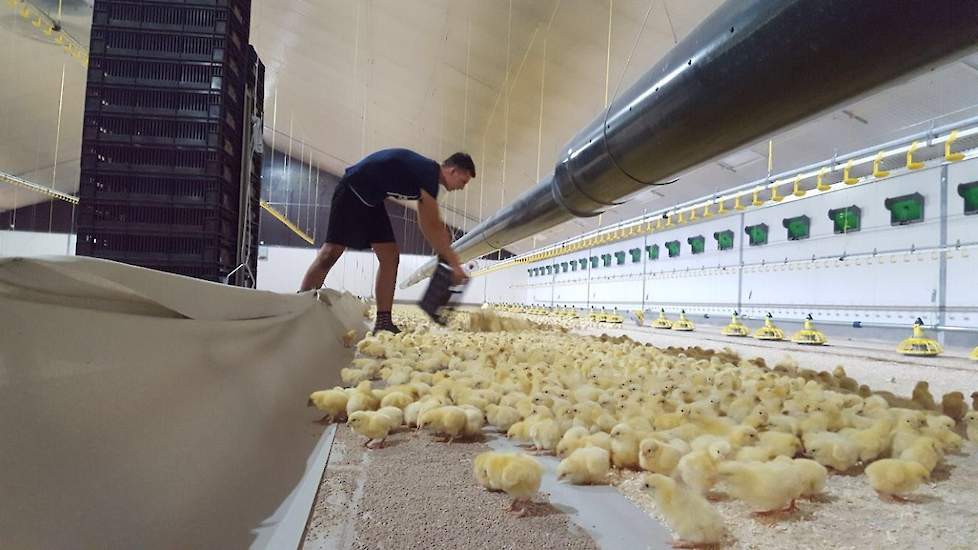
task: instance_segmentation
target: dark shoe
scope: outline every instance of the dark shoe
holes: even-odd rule
[[[397,334],[401,333],[401,331],[396,325],[392,324],[376,325],[372,332],[375,336],[379,332],[383,331],[387,331],[392,333]]]

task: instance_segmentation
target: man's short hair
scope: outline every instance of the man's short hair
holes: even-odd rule
[[[446,166],[453,166],[467,171],[472,178],[476,177],[476,172],[474,162],[469,154],[462,152],[456,152],[446,159],[442,164]]]

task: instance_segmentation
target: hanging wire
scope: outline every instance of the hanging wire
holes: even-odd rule
[[[305,161],[304,153],[305,146],[304,141],[300,140],[300,156],[297,170],[298,190],[294,200],[295,200],[296,211],[296,224],[301,228],[302,204],[301,200],[303,187],[303,176],[302,172]],[[287,205],[293,201],[292,194],[291,191],[287,200]]]
[[[538,141],[536,165],[536,181],[540,181],[542,147],[544,100],[545,96],[546,66],[549,35],[558,10],[561,4],[561,0],[557,0],[548,22],[546,34],[543,45],[543,54],[541,74],[540,105],[539,110],[538,133]]]
[[[274,171],[276,148],[276,140],[277,132],[276,128],[277,120],[277,88],[273,95],[273,106],[272,129],[271,151],[270,168],[270,185],[268,185],[267,194],[265,198],[266,202],[271,202],[272,196],[272,188],[274,184]]]
[[[61,130],[63,114],[64,94],[66,71],[66,63],[63,62],[62,71],[60,92],[56,135],[52,173],[51,188],[56,191],[58,161],[59,155]],[[48,231],[50,234],[53,230],[53,213],[56,202],[52,200],[49,207],[49,226]],[[59,13],[60,11],[60,1],[59,3]]]
[[[313,238],[314,244],[318,242],[316,238],[318,227],[319,198],[320,186],[320,167],[317,162],[316,171],[315,202],[315,207],[313,213],[314,217],[313,224]]]
[[[285,191],[285,217],[288,218],[289,203],[291,198],[292,180],[291,168],[293,151],[294,135],[294,113],[290,113],[289,138],[289,142],[286,155],[283,161],[283,169],[285,173],[286,180]]]
[[[463,125],[462,150],[468,153],[467,142],[468,103],[469,89],[469,71],[471,51],[471,0],[468,4],[467,15],[466,56],[464,79]],[[464,191],[462,229],[464,235],[467,231],[469,185],[466,185]],[[484,167],[479,168],[484,170]]]
[[[614,6],[614,0],[609,0],[608,30],[606,64],[606,73],[604,95],[604,106],[607,107],[608,103],[608,98],[610,79],[611,48],[612,42],[612,29]]]

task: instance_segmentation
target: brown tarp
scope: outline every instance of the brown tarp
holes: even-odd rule
[[[243,548],[255,541],[254,529],[271,516],[296,485],[324,427],[311,422],[318,416],[304,405],[310,390],[338,384],[338,371],[353,355],[340,341],[348,330],[364,331],[362,305],[351,296],[336,293],[288,295],[230,287],[95,259],[68,257],[0,260],[0,548]]]

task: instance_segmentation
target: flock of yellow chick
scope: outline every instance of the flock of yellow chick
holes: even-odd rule
[[[481,436],[486,424],[536,453],[552,453],[562,459],[557,468],[558,479],[575,484],[606,484],[613,469],[645,470],[645,484],[681,546],[719,544],[727,535],[723,519],[710,503],[716,486],[750,506],[758,514],[773,514],[794,509],[796,499],[814,497],[823,491],[829,471],[847,472],[860,468],[882,499],[907,499],[950,452],[958,452],[966,438],[978,442],[978,413],[970,409],[961,392],[948,393],[938,404],[921,381],[910,399],[872,390],[849,377],[841,366],[830,372],[817,372],[784,362],[770,369],[760,360],[745,361],[728,351],[658,349],[623,337],[588,337],[545,329],[526,320],[476,312],[456,315],[455,326],[468,324],[468,330],[431,331],[421,322],[414,331],[366,337],[357,344],[357,359],[340,373],[345,386],[312,393],[309,400],[330,421],[343,420],[366,440],[365,446],[382,446],[390,431],[406,426],[440,435],[445,442]],[[513,499],[510,510],[525,514],[525,503],[537,492],[544,467],[529,454],[485,452],[474,459],[474,476],[486,490],[507,492]],[[978,391],[971,405],[978,408]]]

